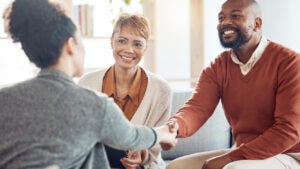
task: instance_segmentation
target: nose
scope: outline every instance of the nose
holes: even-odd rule
[[[231,21],[230,17],[225,17],[225,19],[224,17],[222,21],[220,21],[220,25],[224,26],[225,25],[232,25],[232,19]]]
[[[133,53],[134,52],[134,48],[132,44],[128,43],[125,47],[126,52],[128,52]]]

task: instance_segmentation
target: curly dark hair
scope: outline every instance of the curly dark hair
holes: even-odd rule
[[[72,20],[68,16],[62,6],[59,4],[52,3],[47,0],[16,0],[8,7],[9,9],[5,10],[7,13],[3,15],[8,27],[6,30],[8,31],[14,42],[20,42],[25,53],[31,62],[32,62],[38,67],[42,68],[46,68],[56,63],[61,53],[64,44],[69,37],[75,37],[76,27]]]

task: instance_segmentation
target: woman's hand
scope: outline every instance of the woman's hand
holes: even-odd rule
[[[123,166],[127,169],[136,169],[140,167],[142,163],[142,159],[141,152],[139,151],[129,151],[127,155],[127,157],[120,159],[121,162]]]

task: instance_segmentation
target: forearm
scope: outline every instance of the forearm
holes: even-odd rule
[[[153,129],[145,126],[139,125],[134,125],[127,120],[119,108],[110,100],[107,105],[107,109],[110,110],[105,114],[108,116],[103,117],[104,126],[112,126],[107,129],[103,134],[105,139],[102,142],[114,148],[125,150],[136,150],[147,149],[153,146],[158,143],[158,136],[157,132]]]

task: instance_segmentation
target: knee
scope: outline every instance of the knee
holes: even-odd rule
[[[177,164],[176,161],[171,161],[166,167],[166,169],[179,169]]]
[[[233,162],[231,163],[230,163],[223,167],[223,169],[241,169],[237,163]]]

